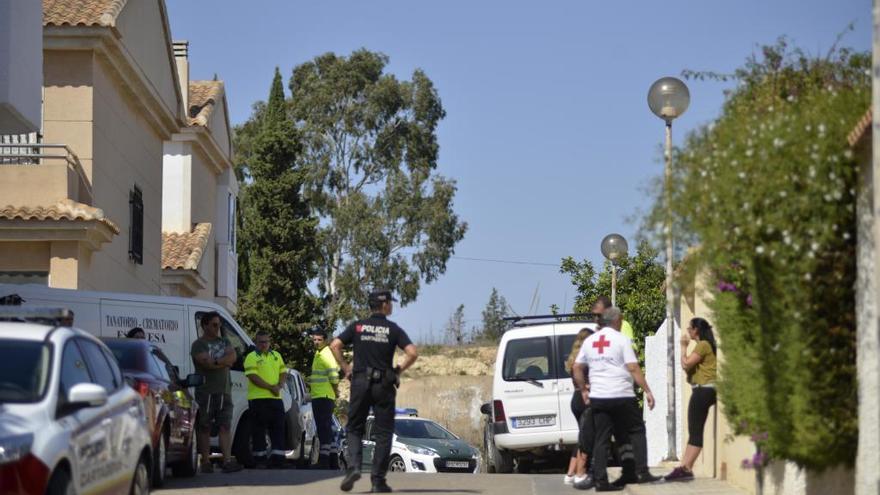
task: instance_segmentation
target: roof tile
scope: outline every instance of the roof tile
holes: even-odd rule
[[[187,112],[188,122],[190,126],[207,126],[211,113],[222,97],[224,92],[224,85],[222,81],[191,81],[189,84],[189,107]]]
[[[79,25],[92,26],[115,26],[117,18],[128,0],[43,0],[43,25],[70,25],[75,26]]]
[[[162,259],[161,263],[163,269],[174,269],[197,270],[210,236],[212,228],[211,223],[200,223],[195,225],[193,232],[181,233],[162,232]]]
[[[0,219],[13,220],[19,219],[23,220],[52,221],[66,220],[73,221],[94,221],[102,223],[111,229],[115,234],[119,234],[120,230],[116,224],[106,217],[102,209],[97,208],[68,199],[63,199],[51,206],[39,206],[33,207],[8,205],[0,208]]]

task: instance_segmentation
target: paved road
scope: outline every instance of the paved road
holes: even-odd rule
[[[310,470],[247,470],[231,474],[217,473],[186,479],[169,478],[167,487],[155,492],[160,495],[272,495],[278,494],[319,495],[342,493],[339,489],[341,474],[333,472]],[[396,493],[435,494],[523,495],[566,494],[582,493],[562,484],[561,474],[480,474],[472,475],[450,474],[415,474],[389,473],[388,482]],[[632,495],[655,495],[670,494],[681,495],[701,493],[717,495],[740,495],[744,494],[719,481],[709,479],[686,483],[648,485],[628,487],[627,492],[616,492]],[[369,475],[364,476],[350,493],[355,494],[369,493],[370,488]]]

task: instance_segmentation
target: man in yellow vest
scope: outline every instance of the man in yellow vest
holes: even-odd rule
[[[310,394],[312,398],[312,406],[320,443],[319,457],[316,469],[339,469],[338,456],[338,447],[335,443],[332,427],[332,419],[338,394],[339,372],[338,364],[328,345],[326,333],[321,327],[315,327],[309,332],[316,349],[309,378]]]
[[[267,429],[271,445],[267,467],[272,468],[284,468],[285,453],[284,446],[284,406],[281,396],[281,390],[284,385],[288,370],[280,354],[270,349],[270,336],[261,330],[255,337],[256,349],[248,354],[244,361],[245,374],[248,379],[248,388],[247,395],[251,421],[252,445],[254,455],[252,462],[245,462],[246,467],[252,468],[259,464],[266,464],[267,451],[266,438]]]

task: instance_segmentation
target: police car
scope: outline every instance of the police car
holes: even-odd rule
[[[396,413],[395,426],[389,463],[389,471],[416,473],[434,473],[441,472],[464,473],[476,473],[480,470],[479,450],[431,420],[418,417],[415,409],[398,409]],[[373,416],[367,422],[362,452],[364,470],[368,470],[372,463],[375,441],[372,436]]]
[[[0,306],[0,494],[64,494],[94,492],[143,494],[149,491],[151,446],[143,402],[137,392],[126,384],[113,356],[103,343],[85,331],[55,325],[67,313],[63,310],[39,310],[7,309]]]

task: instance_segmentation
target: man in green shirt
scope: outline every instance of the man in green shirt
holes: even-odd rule
[[[312,399],[313,410],[320,442],[320,448],[317,469],[338,469],[338,448],[334,441],[332,422],[339,381],[339,367],[328,344],[326,331],[318,326],[309,331],[316,349],[308,382]]]
[[[231,384],[230,369],[236,361],[237,357],[234,349],[227,339],[221,336],[221,319],[219,313],[213,311],[201,314],[200,321],[203,333],[201,337],[193,342],[191,348],[191,355],[196,372],[205,376],[205,384],[195,389],[195,397],[200,409],[197,427],[197,443],[202,459],[201,472],[206,473],[214,472],[210,460],[210,438],[213,427],[218,429],[220,445],[224,461],[222,466],[223,472],[234,472],[243,469],[231,456],[231,446],[230,429],[233,412],[233,402],[231,396]]]
[[[247,354],[244,363],[245,374],[248,379],[248,405],[250,413],[252,433],[253,463],[249,462],[247,467],[253,467],[259,463],[266,463],[266,434],[268,430],[271,446],[268,468],[283,468],[285,458],[284,441],[284,406],[281,396],[281,390],[284,385],[288,369],[279,353],[270,349],[271,340],[267,332],[261,331],[255,336],[256,350]]]

